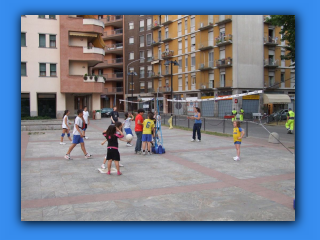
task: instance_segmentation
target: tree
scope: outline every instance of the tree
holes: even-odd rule
[[[285,48],[288,50],[288,54],[284,56],[281,56],[282,59],[290,60],[293,62],[293,66],[295,66],[295,15],[271,15],[271,18],[267,19],[267,22],[275,26],[283,27],[282,28],[282,30],[278,33],[282,34],[282,39],[280,40],[285,40],[288,42],[288,46]]]

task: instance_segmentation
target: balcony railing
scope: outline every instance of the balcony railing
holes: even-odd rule
[[[123,58],[117,58],[113,59],[104,61],[108,64],[122,64],[123,62]]]
[[[265,36],[264,39],[264,44],[266,45],[270,45],[275,46],[279,44],[279,40],[278,37],[272,38],[274,37],[269,36]]]
[[[159,21],[154,21],[151,26],[151,29],[154,30],[161,28],[161,24],[160,26]]]
[[[270,68],[275,68],[279,66],[279,60],[267,59],[265,59],[264,62],[264,66]]]
[[[105,47],[105,51],[117,51],[121,50],[122,52],[123,47],[123,43],[118,43],[116,44],[108,45]]]
[[[111,88],[106,88],[104,89],[104,93],[123,93],[123,87],[109,87]]]
[[[169,51],[162,52],[161,56],[163,60],[164,59],[165,59],[173,57],[174,53],[174,51],[173,50],[169,50]]]
[[[211,61],[204,63],[200,63],[199,66],[199,70],[210,70],[214,68],[214,62],[212,61]]]
[[[213,20],[209,21],[210,20],[204,20],[206,21],[201,21],[199,24],[198,30],[202,31],[204,30],[213,28]]]
[[[172,17],[171,15],[168,15],[167,19],[165,16],[165,19],[163,23],[161,24],[164,26],[168,25],[173,22]]]
[[[227,45],[232,43],[232,36],[230,33],[229,35],[221,36],[220,36],[216,38],[215,39],[215,45],[220,46],[222,46]]]
[[[112,37],[119,35],[122,35],[123,33],[123,29],[121,29],[123,28],[109,31],[103,33],[103,38],[107,38]]]
[[[154,57],[152,55],[151,57],[147,57],[147,62],[150,62],[154,60]]]
[[[209,81],[209,83],[200,83],[199,85],[200,89],[199,90],[209,89],[214,88],[214,81]]]
[[[154,90],[154,88],[148,88],[148,93],[156,92]]]
[[[163,37],[163,41],[162,39],[163,42],[168,42],[173,40],[172,36],[170,35],[173,35],[168,32],[166,32]]]
[[[162,76],[171,76],[171,72],[170,68],[167,70],[162,71]]]
[[[152,40],[151,46],[155,46],[160,45],[162,40],[161,41],[161,36],[160,38]]]
[[[207,42],[203,42],[198,44],[198,50],[204,51],[205,50],[212,49],[214,48],[214,44],[213,41],[209,41]]]
[[[89,53],[100,54],[104,56],[105,54],[105,53],[104,49],[95,47],[90,48],[86,47],[83,47],[83,53]]]
[[[122,79],[123,77],[123,72],[118,72],[116,73],[111,74],[101,75],[104,76],[107,80],[110,79]]]
[[[171,87],[167,86],[168,87],[159,87],[159,92],[171,92]]]
[[[215,16],[214,21],[215,19],[215,23],[218,25],[221,25],[232,21],[232,15],[217,15],[219,16]]]
[[[123,16],[121,15],[111,15],[111,16],[101,19],[103,22],[107,23],[111,23],[117,21],[119,21],[123,19]]]
[[[83,19],[83,25],[94,25],[102,27],[104,30],[105,26],[104,23],[102,21],[95,19]]]
[[[161,60],[162,58],[162,53],[161,55],[155,54],[152,56],[152,59],[153,61],[157,60]]]
[[[161,72],[152,72],[151,78],[152,77],[153,78],[157,78],[162,77]]]
[[[148,71],[147,73],[147,77],[150,78],[153,76],[153,72],[152,71]]]
[[[216,61],[216,67],[220,68],[223,67],[228,67],[232,66],[232,58],[226,58],[224,59],[220,59]]]

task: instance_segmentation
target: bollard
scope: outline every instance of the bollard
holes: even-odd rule
[[[246,137],[248,137],[248,121],[246,121]]]
[[[223,121],[223,133],[225,133],[225,118]]]
[[[205,130],[205,118],[203,119],[204,121],[204,132]]]

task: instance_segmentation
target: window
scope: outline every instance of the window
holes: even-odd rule
[[[140,78],[144,78],[145,77],[144,74],[144,67],[140,67]]]
[[[284,83],[286,81],[284,80],[285,74],[284,73],[281,73],[281,83]]]
[[[147,37],[147,44],[146,42],[147,46],[150,46],[152,41],[152,34],[148,34],[146,35]]]
[[[188,39],[186,37],[185,42],[185,53],[188,53]]]
[[[178,62],[179,66],[177,67],[180,69],[182,69],[182,59],[179,59]]]
[[[225,59],[225,49],[221,50],[220,48],[220,58],[218,59]]]
[[[46,35],[44,34],[39,34],[39,47],[46,47]]]
[[[150,18],[148,19],[147,20],[147,30],[151,30],[152,24],[152,19]]]
[[[275,72],[271,71],[269,71],[269,86],[271,86],[275,85],[275,81],[274,76],[275,76]]]
[[[56,35],[50,35],[50,48],[56,48]]]
[[[134,37],[130,37],[129,40],[129,44],[133,44],[134,42]]]
[[[185,34],[189,33],[188,32],[188,20],[189,19],[185,18]]]
[[[170,38],[169,37],[168,26],[167,28],[166,26],[165,31],[165,38],[164,39]]]
[[[158,47],[158,59],[161,59],[162,55],[161,56],[162,50],[161,52],[161,47],[162,46]],[[161,66],[161,65],[160,64],[160,66]]]
[[[192,37],[191,38],[191,51],[195,51],[195,36],[194,36]]]
[[[178,15],[178,18],[181,18],[182,15]]]
[[[196,77],[194,76],[192,76],[191,89],[191,90],[195,90],[196,86]]]
[[[209,73],[209,88],[214,88],[214,73]]]
[[[142,35],[140,36],[139,37],[140,43],[140,47],[144,47],[144,36]]]
[[[220,77],[220,87],[225,87],[225,72],[221,72]]]
[[[132,53],[129,53],[129,60],[133,60],[134,58],[134,52],[130,52]]]
[[[103,15],[98,15],[98,20],[99,20],[103,19]]]
[[[147,65],[148,77],[152,77],[152,67],[150,64],[148,67]]]
[[[130,67],[129,70],[130,74],[132,72],[134,72],[134,67]]]
[[[153,61],[152,60],[152,50],[147,50],[147,62]]]
[[[50,75],[51,77],[55,77],[56,75],[56,64],[50,64]]]
[[[49,15],[49,19],[56,19],[56,15]]]
[[[145,92],[145,83],[144,82],[140,82],[140,92]]]
[[[21,76],[27,76],[26,71],[26,62],[21,62]]]
[[[130,86],[129,87],[130,89],[128,90],[132,90],[130,91],[134,90],[134,83],[130,82]]]
[[[213,54],[214,54],[212,50],[210,53],[209,51],[208,59],[208,63],[209,65],[208,66],[213,68],[214,64],[213,57],[214,57]]]
[[[185,75],[185,89],[187,92],[188,88],[188,75]]]
[[[181,36],[181,27],[182,23],[180,23],[182,22],[178,23],[178,36]]]
[[[191,18],[191,32],[194,32],[195,30],[195,18],[193,18],[195,17]]]
[[[45,15],[38,15],[38,18],[44,19],[45,17]]]
[[[40,65],[40,76],[44,77],[43,76],[45,77],[46,75],[46,65],[47,64],[43,63],[38,64]]]
[[[153,90],[152,86],[152,82],[148,82],[148,92],[151,92]]]
[[[99,76],[103,75],[103,69],[98,69],[98,74]]]
[[[180,41],[178,43],[178,54],[182,54],[182,39],[180,39]]]
[[[140,51],[140,63],[144,63],[144,51]]]
[[[21,47],[26,47],[26,33],[21,33]]]
[[[187,72],[188,70],[187,71],[188,68],[188,57],[186,55],[185,60],[185,66]]]
[[[169,19],[168,15],[165,15],[165,22],[169,21]]]
[[[191,66],[194,67],[195,65],[195,57],[193,55],[191,58]]]
[[[129,30],[134,29],[134,23],[133,22],[129,22]]]
[[[140,20],[140,32],[143,31],[144,31],[144,20]]]
[[[182,91],[182,76],[179,76],[178,81],[178,91]]]

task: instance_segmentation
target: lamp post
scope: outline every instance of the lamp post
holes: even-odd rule
[[[169,66],[171,63],[171,100],[173,100],[173,77],[172,68],[172,64],[176,66],[179,66],[178,62],[175,60],[176,61],[172,61],[166,60],[164,64],[165,66]],[[173,101],[171,101],[171,116],[173,116]]]
[[[128,75],[131,75],[131,83],[132,89],[131,90],[132,94],[131,103],[131,111],[133,115],[133,108],[132,104],[133,98],[133,76],[135,75],[139,75],[135,72],[128,72]]]
[[[142,60],[140,59],[144,59],[146,58],[142,57],[139,59],[135,60],[131,62],[127,65],[127,73],[129,73],[129,71],[128,69],[130,64],[134,63],[134,62]],[[128,88],[128,75],[129,75],[131,74],[128,74],[127,77],[127,89],[126,87],[127,91],[127,94],[129,94]]]

